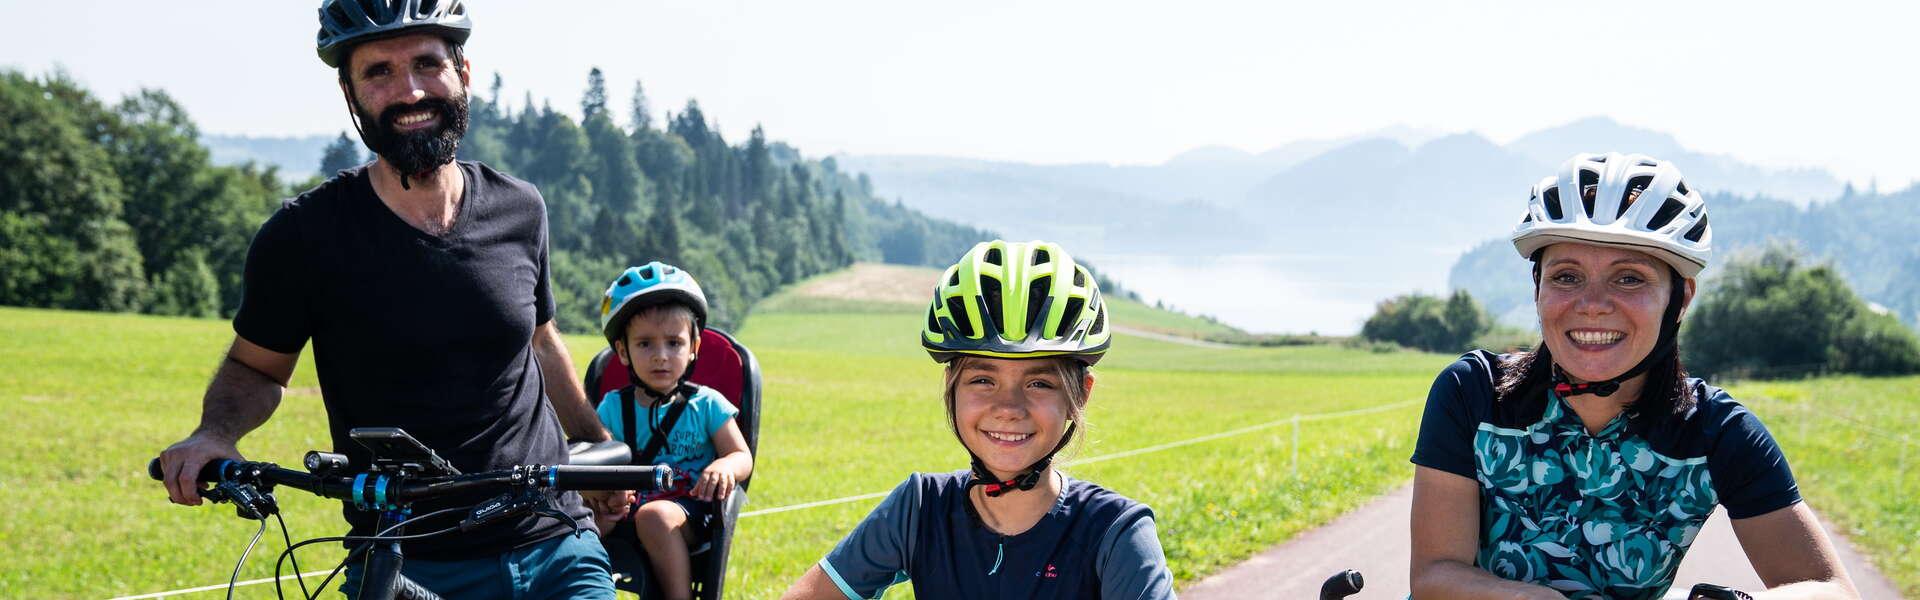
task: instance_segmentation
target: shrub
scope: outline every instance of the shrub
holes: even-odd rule
[[[1491,329],[1491,319],[1465,290],[1457,290],[1447,299],[1416,293],[1394,297],[1380,303],[1375,314],[1363,325],[1361,336],[1368,340],[1392,343],[1419,349],[1438,352],[1455,352],[1467,349],[1475,338]]]
[[[1805,265],[1791,247],[1774,245],[1757,256],[1733,260],[1692,308],[1682,332],[1682,346],[1690,370],[1701,374],[1742,373],[1760,376],[1832,371],[1872,374],[1920,373],[1920,341],[1894,317],[1874,312],[1849,288],[1832,266],[1825,264]]]

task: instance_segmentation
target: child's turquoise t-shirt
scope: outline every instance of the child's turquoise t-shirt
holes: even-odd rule
[[[676,470],[676,483],[673,489],[641,494],[641,500],[646,500],[683,495],[690,489],[702,470],[718,457],[711,438],[740,412],[720,393],[710,388],[695,384],[696,391],[687,407],[667,435],[667,440],[653,460],[653,464],[667,464]],[[635,425],[638,430],[636,438],[624,431],[619,390],[613,390],[604,397],[597,410],[600,420],[612,433],[615,439],[625,442],[631,439],[637,448],[645,448],[652,437],[654,428],[665,419],[669,406],[664,404],[650,411],[644,402],[644,393],[636,392]]]

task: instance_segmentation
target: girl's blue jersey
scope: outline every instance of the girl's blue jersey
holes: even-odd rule
[[[818,564],[850,600],[879,597],[890,585],[910,580],[916,597],[924,600],[988,598],[1023,599],[1072,598],[1172,599],[1172,578],[1157,540],[1150,508],[1090,483],[1069,478],[1056,505],[1029,530],[1010,537],[986,528],[967,496],[968,471],[940,474],[914,474],[901,484],[849,535]]]

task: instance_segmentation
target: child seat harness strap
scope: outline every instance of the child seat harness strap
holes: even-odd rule
[[[637,431],[637,419],[634,396],[635,386],[631,385],[624,387],[620,390],[623,424],[626,434],[626,444],[635,452],[631,464],[640,465],[650,465],[666,443],[667,432],[671,431],[686,408],[694,391],[690,386],[682,384],[680,391],[686,399],[671,401],[664,417],[656,427],[651,418],[657,405],[649,407],[650,425],[653,434],[644,448],[637,446],[634,441]]]

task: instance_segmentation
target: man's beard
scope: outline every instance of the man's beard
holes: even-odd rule
[[[454,160],[459,142],[469,125],[468,102],[464,93],[450,99],[428,97],[414,104],[390,106],[376,119],[355,107],[362,124],[361,133],[367,147],[390,163],[403,175],[422,175]],[[402,115],[416,112],[430,109],[440,121],[434,129],[401,133],[397,128],[397,119]]]

